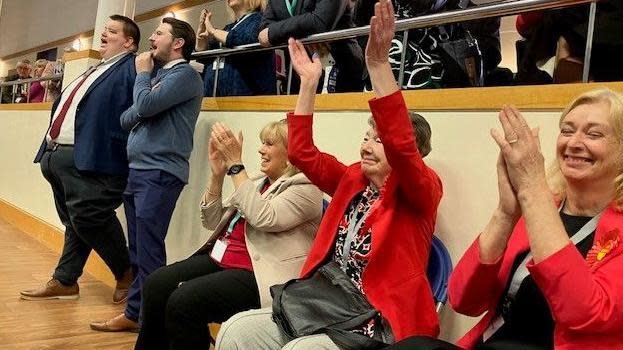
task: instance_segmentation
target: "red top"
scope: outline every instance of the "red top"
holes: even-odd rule
[[[540,11],[529,12],[523,13],[518,15],[516,19],[516,28],[518,32],[522,37],[527,38],[529,32],[531,28],[537,24],[541,20],[543,13]]]
[[[380,190],[380,196],[368,216],[362,231],[372,228],[371,247],[367,264],[362,273],[362,286],[368,300],[388,321],[397,340],[416,335],[438,336],[439,328],[431,288],[427,279],[426,270],[438,205],[442,195],[442,184],[436,173],[423,162],[416,145],[412,128],[405,103],[400,92],[385,97],[371,100],[369,104],[389,163],[392,170],[385,184]],[[321,265],[329,260],[334,248],[339,223],[353,197],[365,189],[370,181],[363,175],[359,161],[347,167],[329,154],[321,153],[314,144],[312,138],[312,116],[295,116],[291,112],[288,116],[288,149],[290,161],[305,173],[308,178],[323,191],[333,197],[324,215],[301,275],[306,278]]]
[[[235,224],[231,233],[227,236],[227,230],[231,223],[231,221],[235,219],[237,215],[234,214],[224,227],[224,230],[219,237],[220,239],[226,236],[228,243],[226,250],[220,263],[215,261],[218,265],[226,269],[237,268],[253,271],[251,259],[246,246],[245,231],[246,221],[244,218],[240,217]],[[264,192],[269,188],[270,184],[267,180],[260,190],[260,194]]]
[[[595,259],[589,254],[586,261],[571,242],[566,246],[537,264],[530,260],[527,266],[528,270],[547,301],[555,323],[554,334],[554,350],[574,350],[623,349],[623,263],[623,215],[609,207],[601,216],[595,234],[595,247],[614,247]],[[449,280],[449,302],[455,311],[470,316],[479,316],[485,313],[484,317],[457,344],[467,349],[473,348],[497,313],[496,308],[509,279],[513,263],[518,255],[530,248],[524,219],[516,225],[504,254],[496,263],[485,264],[480,261],[478,238],[468,249],[454,269]]]

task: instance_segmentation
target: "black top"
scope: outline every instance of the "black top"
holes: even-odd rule
[[[529,274],[521,284],[516,294],[514,301],[506,303],[508,299],[503,297],[498,304],[497,313],[503,315],[505,323],[484,344],[482,340],[476,345],[476,350],[497,349],[515,350],[513,349],[535,350],[553,349],[554,322],[547,302],[540,290]],[[579,231],[592,217],[572,216],[561,212],[560,216],[567,233],[570,237]],[[585,257],[593,244],[595,231],[594,231],[576,245],[579,252]],[[510,276],[514,274],[520,264],[527,255],[529,251],[518,255],[514,261]],[[511,281],[512,276],[508,282],[503,295],[507,294]]]

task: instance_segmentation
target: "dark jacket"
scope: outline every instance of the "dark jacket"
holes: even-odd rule
[[[224,65],[219,72],[217,92],[217,96],[239,96],[262,95],[276,95],[276,78],[274,53],[272,51],[247,54],[232,55],[225,58]],[[237,46],[258,42],[259,29],[262,19],[262,13],[255,12],[250,14],[237,25],[239,21],[225,25],[224,30],[228,32],[227,39],[223,47],[231,48]],[[214,80],[213,59],[198,60],[204,64],[204,96],[212,96]],[[210,45],[210,49],[217,49],[220,45],[214,40]]]
[[[75,166],[78,170],[117,175],[128,174],[128,163],[126,154],[127,132],[121,128],[120,121],[121,114],[132,105],[132,95],[136,74],[134,54],[127,54],[112,66],[91,85],[79,103],[76,112],[75,125],[74,156]],[[45,137],[33,162],[39,162],[47,146],[47,142]],[[61,99],[59,98],[54,103],[51,113],[51,121]]]
[[[302,38],[315,34],[334,30],[351,28],[355,26],[353,20],[353,6],[351,0],[298,0],[293,17],[289,14],[284,0],[269,0],[264,16],[261,28],[268,28],[268,35],[271,45],[286,43],[289,37]],[[335,66],[338,70],[336,81],[336,92],[351,91],[361,91],[363,87],[363,53],[358,43],[353,38],[334,42],[330,46],[331,52],[335,62]]]

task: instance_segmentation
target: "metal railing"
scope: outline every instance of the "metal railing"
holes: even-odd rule
[[[54,81],[61,82],[64,75],[60,74],[53,75],[44,77],[36,78],[21,79],[5,82],[0,82],[0,103],[4,103],[1,100],[4,95],[5,89],[10,88],[11,90],[11,103],[30,103],[30,88],[33,82]],[[46,101],[47,96],[49,89],[44,87],[44,92],[43,101]],[[16,98],[25,96],[25,101],[16,102]],[[21,85],[23,87],[21,92],[18,96],[17,91],[17,87]]]
[[[408,30],[442,25],[486,18],[514,15],[524,12],[554,9],[589,3],[591,3],[589,15],[589,22],[584,63],[583,82],[587,82],[590,64],[596,5],[596,0],[507,0],[458,10],[454,10],[399,20],[396,23],[396,32],[402,31],[408,34]],[[237,54],[248,53],[285,48],[287,44],[276,45],[268,47],[264,47],[257,43],[234,47],[193,52],[192,58],[206,58],[212,57],[216,59]],[[328,42],[365,36],[369,35],[370,25],[361,27],[345,29],[311,35],[300,40],[304,44],[310,44]],[[217,95],[219,63],[215,69],[213,96]],[[290,62],[288,88],[289,93],[291,83],[292,67]],[[399,76],[402,77],[405,57],[401,57],[401,72]],[[402,87],[402,81],[398,82]]]

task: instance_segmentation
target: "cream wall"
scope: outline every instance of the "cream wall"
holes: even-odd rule
[[[424,112],[424,116],[429,120],[433,131],[432,151],[426,162],[440,174],[444,185],[444,196],[440,206],[436,232],[446,244],[455,263],[477,234],[484,226],[497,201],[495,165],[497,150],[489,135],[489,129],[497,126],[497,112]],[[168,263],[185,258],[201,245],[208,234],[199,223],[198,204],[209,173],[209,167],[206,160],[207,149],[206,138],[211,125],[216,121],[223,121],[236,130],[243,130],[245,136],[243,161],[251,171],[258,170],[258,154],[259,141],[257,134],[261,127],[269,121],[284,118],[283,113],[260,112],[202,112],[196,126],[195,145],[191,158],[190,179],[178,202],[167,238]],[[49,111],[0,111],[0,128],[7,131],[0,141],[0,162],[5,168],[0,174],[0,198],[60,228],[60,223],[56,215],[49,187],[42,177],[38,167],[32,160],[48,124]],[[367,127],[368,113],[317,113],[315,126],[316,142],[320,149],[334,154],[345,163],[356,161],[361,138]],[[540,125],[544,153],[549,160],[553,154],[558,112],[526,112],[529,123],[534,126]],[[475,320],[458,317],[447,307],[442,314],[442,338],[454,340],[465,331]],[[233,186],[228,180],[224,193],[230,193]]]

